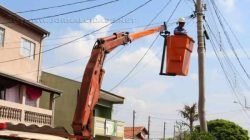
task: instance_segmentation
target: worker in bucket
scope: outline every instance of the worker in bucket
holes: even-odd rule
[[[175,28],[174,33],[176,35],[187,35],[187,33],[185,29],[184,28],[185,22],[185,18],[181,17],[182,18],[179,18],[178,22],[178,26]]]

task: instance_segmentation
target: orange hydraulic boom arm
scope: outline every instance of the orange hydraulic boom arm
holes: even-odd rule
[[[130,42],[137,39],[141,38],[145,36],[159,32],[166,32],[166,28],[165,24],[160,26],[154,27],[149,29],[134,33],[130,34],[126,32],[115,33],[110,36],[98,39],[95,44],[92,51],[91,56],[86,67],[81,84],[80,93],[77,100],[77,104],[72,125],[73,130],[75,135],[81,137],[81,139],[85,138],[92,139],[92,133],[91,135],[93,124],[92,120],[93,118],[93,112],[94,108],[98,101],[102,80],[104,73],[103,65],[105,58],[106,54],[110,52],[114,49],[121,45],[125,45]]]

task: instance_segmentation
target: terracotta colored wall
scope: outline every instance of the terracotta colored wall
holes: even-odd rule
[[[40,49],[41,45],[41,43],[42,35],[37,33],[34,31],[26,27],[16,24],[9,23],[7,24],[0,24],[0,27],[5,29],[4,46],[5,47],[0,47],[0,62],[23,57],[20,52],[21,42],[21,38],[23,38],[35,43],[35,53],[38,53]],[[33,72],[31,71],[36,71],[38,69],[39,55],[35,55],[35,59],[33,59],[27,58],[15,61],[3,63],[0,63],[0,71],[6,73],[13,75],[18,74],[22,74],[17,76],[34,81],[37,81],[37,76],[38,72]],[[5,23],[9,21],[4,17],[0,15],[0,22]]]

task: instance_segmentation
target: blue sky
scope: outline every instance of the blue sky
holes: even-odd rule
[[[169,77],[159,76],[161,53],[163,43],[163,39],[159,38],[145,58],[138,67],[132,74],[132,76],[112,92],[125,97],[125,104],[116,106],[113,113],[114,119],[125,121],[127,125],[132,125],[132,110],[135,109],[137,113],[136,118],[136,124],[147,126],[147,119],[148,115],[153,116],[151,129],[153,137],[162,137],[163,121],[167,121],[167,135],[171,136],[173,132],[173,125],[176,119],[180,119],[178,112],[185,104],[191,104],[198,101],[197,50],[196,44],[192,54],[189,76],[185,77]],[[141,4],[147,0],[121,0],[117,2],[103,7],[46,20],[36,23],[50,32],[51,36],[44,41],[45,49],[52,48],[56,44],[63,43],[72,39],[75,37],[86,34],[107,24],[112,20],[117,18]],[[229,119],[250,130],[249,120],[242,111],[240,105],[233,103],[236,99],[228,85],[226,79],[209,42],[207,40],[206,63],[206,108],[208,120],[219,118]],[[47,53],[43,55],[43,66],[44,68],[87,56],[89,55],[94,42],[96,38],[109,35],[111,30],[135,32],[144,28],[136,28],[125,30],[121,29],[134,27],[148,24],[149,22],[167,1],[157,0],[152,0],[148,5],[134,13],[124,18],[122,22],[116,23],[101,31],[101,33],[89,36],[82,40],[53,51]],[[105,68],[106,72],[102,88],[106,90],[110,90],[115,85],[124,77],[142,56],[156,36],[152,35],[136,41],[128,45],[118,54],[119,48],[108,55],[110,56],[115,55],[111,60],[105,63]],[[217,0],[217,4],[244,46],[247,52],[249,52],[248,42],[250,41],[248,36],[249,30],[247,23],[249,22],[249,11],[246,7],[250,4],[250,0],[245,0],[238,2],[235,0]],[[12,0],[0,1],[0,4],[8,8],[13,11],[20,11],[50,6],[72,2],[72,0],[55,0],[51,1],[47,0],[35,0],[37,1],[25,0],[20,1]],[[80,80],[86,64],[87,59],[78,62],[48,70],[47,71],[73,79]],[[50,15],[79,9],[99,4],[109,0],[99,0],[92,2],[67,7],[31,13],[20,14],[28,19]],[[176,22],[179,17],[185,17],[192,14],[193,8],[192,0],[184,0],[180,5],[170,21],[170,23]],[[242,83],[237,79],[240,74],[249,84],[249,81],[243,73],[227,43],[224,36],[222,34],[222,41],[231,59],[240,72],[235,75],[235,86],[242,86]],[[166,9],[154,22],[161,22],[167,20],[177,1],[172,1]],[[235,46],[236,50],[247,71],[250,70],[249,60],[237,44]],[[186,28],[189,34],[196,40],[196,21],[194,19],[188,21]],[[83,23],[63,23],[58,21],[70,20],[78,21],[86,21]],[[244,89],[239,92],[249,98],[249,91]],[[209,10],[207,11],[207,20],[211,22]],[[171,24],[168,29],[172,31],[176,24]],[[213,30],[216,31],[215,24],[209,23]],[[94,19],[99,22],[89,22],[90,19]],[[234,45],[237,42],[233,41]],[[240,98],[243,101],[242,95]]]

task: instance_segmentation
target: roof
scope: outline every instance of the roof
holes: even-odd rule
[[[124,130],[124,137],[127,139],[132,139],[133,137],[133,127],[125,127]],[[134,132],[135,136],[136,136],[142,132],[145,132],[143,133],[148,134],[148,132],[146,128],[142,126],[138,127],[134,127]]]
[[[101,90],[100,95],[100,99],[101,99],[114,103],[119,104],[123,104],[124,102],[124,100],[125,98],[121,96],[115,94],[102,89]],[[81,82],[71,79],[67,78],[57,75],[53,74],[43,71],[42,72],[42,73],[50,75],[57,78],[61,78],[67,80],[78,83],[80,86]]]
[[[52,88],[42,84],[31,81],[21,78],[15,76],[0,72],[0,85],[7,86],[12,85],[17,83],[21,83],[27,85],[37,88],[41,89],[41,90],[54,93],[59,95],[63,92],[62,91]]]
[[[27,126],[27,125],[21,123],[17,124],[6,123],[5,134],[1,129],[0,134],[0,135],[9,136],[8,134],[12,134],[11,136],[13,136],[13,134],[16,134],[15,136],[18,137],[24,136],[26,134],[27,136],[27,131],[28,132],[30,136],[28,136],[30,138],[35,136],[38,137],[40,136],[37,134],[44,134],[56,136],[62,137],[66,138],[71,136],[70,135],[65,128],[61,127],[57,127],[53,128],[49,126],[44,126],[40,127],[36,125],[31,125]],[[45,139],[44,136],[43,139]]]
[[[119,104],[123,104],[124,102],[124,100],[125,98],[121,96],[119,96],[110,92],[106,91],[101,89],[100,98],[114,103]]]
[[[26,25],[25,26],[34,30],[41,34],[48,36],[50,33],[44,29],[40,27],[26,19],[13,12],[6,8],[0,5],[0,11],[1,15],[5,15],[6,16],[10,19],[12,19],[14,22],[13,23],[19,22],[19,24],[21,23],[22,25]]]

